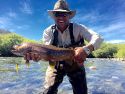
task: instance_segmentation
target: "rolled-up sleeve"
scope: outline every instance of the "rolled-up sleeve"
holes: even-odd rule
[[[46,45],[50,45],[52,41],[53,37],[53,32],[52,34],[51,26],[49,27],[48,28],[44,30],[42,39],[44,44]]]
[[[91,43],[94,47],[94,50],[98,49],[103,41],[103,38],[97,33],[83,25],[81,25],[79,29],[80,29],[82,35],[85,39],[85,40],[89,42],[90,45]]]

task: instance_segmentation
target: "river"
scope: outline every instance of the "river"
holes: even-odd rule
[[[41,61],[39,62],[32,62],[32,60],[30,65],[26,65],[24,62],[23,58],[0,57],[0,94],[37,94],[36,92],[40,91],[44,81],[45,73],[48,63],[48,62]],[[87,59],[85,62],[86,73],[88,86],[88,93],[91,94],[125,94],[125,62],[106,59]],[[59,86],[59,90],[58,94],[73,94],[72,92],[72,88],[69,82],[67,77],[65,77],[63,83]]]

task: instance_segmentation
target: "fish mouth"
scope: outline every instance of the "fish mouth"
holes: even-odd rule
[[[10,51],[14,54],[17,54],[17,50],[13,49]]]
[[[18,51],[14,50],[11,50],[12,53],[16,53]]]
[[[18,56],[23,56],[16,50],[11,50],[12,53]]]
[[[14,52],[17,50],[18,50],[18,49],[20,45],[19,44],[17,45],[12,46],[12,47],[11,51]]]

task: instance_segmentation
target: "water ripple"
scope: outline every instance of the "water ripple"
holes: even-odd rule
[[[23,60],[21,59],[23,58],[6,58],[0,57],[0,94],[16,94],[20,92],[20,94],[37,94],[36,92],[43,90],[41,88],[43,84],[45,76],[45,71],[47,67],[47,62],[42,62],[42,61],[38,63],[36,62],[32,62],[29,68],[25,65]],[[86,72],[87,76],[88,89],[89,94],[125,94],[125,63],[121,63],[121,61],[117,61],[106,59],[87,59],[87,61],[85,63]],[[59,87],[59,93],[57,94],[73,94],[72,92],[72,88],[69,82],[67,77],[65,77],[63,82]],[[15,64],[19,64],[19,69],[20,70],[16,71],[15,66]]]

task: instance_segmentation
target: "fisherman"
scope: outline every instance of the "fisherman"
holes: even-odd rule
[[[49,65],[46,72],[44,87],[43,86],[44,90],[39,94],[57,94],[59,85],[61,84],[65,75],[67,75],[72,86],[73,92],[73,94],[87,94],[87,88],[86,75],[84,66],[84,62],[89,54],[93,51],[99,48],[99,47],[103,40],[100,36],[99,34],[88,28],[84,25],[75,23],[73,23],[70,21],[75,15],[76,11],[70,10],[66,1],[64,0],[58,0],[55,4],[54,9],[52,10],[48,10],[49,15],[54,19],[55,23],[44,30],[43,39],[44,44],[48,45],[52,45],[60,47],[67,47],[65,48],[71,47],[75,47],[74,49],[75,53],[74,60],[70,63],[72,64],[66,63],[69,61],[64,61],[54,62],[57,61],[53,59],[49,61]],[[25,56],[25,59],[28,60],[32,60],[36,61],[40,60],[40,56],[35,54],[29,54],[28,52]],[[88,41],[88,44],[85,45],[84,40]]]

